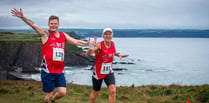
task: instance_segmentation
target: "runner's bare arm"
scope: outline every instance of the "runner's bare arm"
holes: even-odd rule
[[[98,53],[101,49],[101,43],[99,43],[101,42],[97,43],[93,49],[88,49],[87,53],[86,51],[86,56],[89,57],[90,56],[97,51]]]
[[[63,32],[65,36],[66,40],[69,44],[71,44],[79,46],[88,46],[88,42],[80,40],[75,39],[71,37],[67,34],[64,32]]]
[[[128,57],[128,55],[122,55],[118,53],[116,53],[115,56],[117,56],[121,59],[125,57]]]
[[[31,27],[43,38],[48,37],[46,32],[47,31],[43,29],[36,24],[32,21],[23,15],[22,9],[21,7],[19,12],[18,10],[14,8],[14,9],[11,10],[11,12],[13,15],[14,16],[15,16],[21,19]]]

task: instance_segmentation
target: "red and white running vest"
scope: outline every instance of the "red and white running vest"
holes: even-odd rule
[[[48,33],[49,31],[49,36],[48,41],[44,44],[42,44],[42,60],[41,67],[43,72],[50,73],[54,73],[58,74],[59,73],[63,73],[64,67],[64,61],[65,45],[65,34],[64,36],[63,32],[59,32],[60,36],[59,38],[55,37],[49,30]]]
[[[114,56],[116,52],[114,45],[114,44],[111,40],[111,47],[109,49],[105,47],[104,42],[103,40],[101,43],[101,45],[102,49],[100,53],[98,54],[99,53],[95,52],[95,57],[96,61],[94,69],[94,74],[93,76],[97,79],[102,79],[106,77],[107,75],[108,74],[113,72],[112,68],[112,64],[114,57]]]

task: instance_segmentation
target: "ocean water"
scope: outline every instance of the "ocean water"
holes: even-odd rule
[[[134,84],[135,86],[156,84],[159,85],[169,85],[173,84],[182,85],[196,85],[209,84],[209,38],[112,38],[116,45],[116,52],[123,54],[128,54],[129,56],[120,60],[118,57],[115,57],[115,62],[132,62],[136,64],[114,64],[112,68],[125,68],[128,70],[118,71],[114,71],[116,79],[116,86],[130,86]],[[84,69],[89,69],[92,67],[90,66],[86,67],[65,67],[65,75],[67,82],[84,85],[92,85],[91,82],[92,71]],[[40,74],[35,74],[31,77],[37,80],[40,80]],[[102,40],[102,38],[98,38],[98,42]]]

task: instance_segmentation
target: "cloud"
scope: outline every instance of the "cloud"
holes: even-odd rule
[[[43,26],[47,26],[48,18],[51,15],[56,15],[60,17],[61,25],[62,27],[85,28],[103,28],[107,26],[115,28],[139,28],[137,29],[144,28],[191,28],[204,29],[209,27],[209,19],[208,21],[209,15],[209,0],[174,0],[176,1],[170,0],[102,0],[104,1],[96,0],[37,0],[33,1],[25,0],[18,0],[18,2],[13,0],[2,0],[0,6],[0,27],[7,26],[17,25],[22,26],[23,24],[15,19],[11,16],[10,11],[13,8],[22,8],[25,15],[39,25]],[[5,21],[9,22],[8,25]]]

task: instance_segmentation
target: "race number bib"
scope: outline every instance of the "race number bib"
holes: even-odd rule
[[[60,48],[53,48],[53,60],[56,61],[64,61],[64,49]]]
[[[99,73],[104,74],[109,74],[112,69],[112,65],[111,67],[112,63],[103,63],[101,68],[101,72]]]

